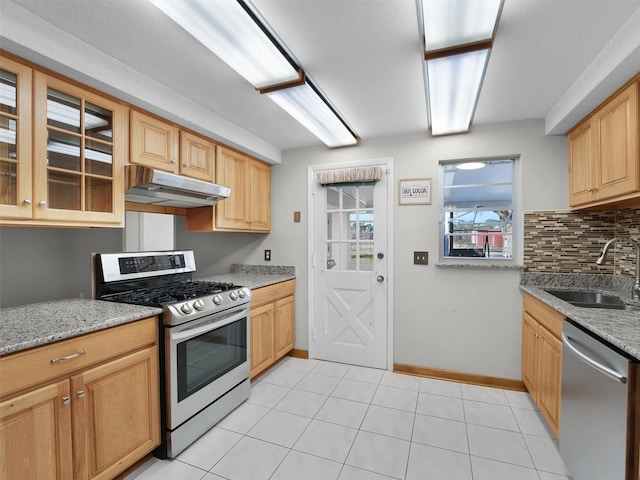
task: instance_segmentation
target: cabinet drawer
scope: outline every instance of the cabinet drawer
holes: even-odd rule
[[[157,317],[150,317],[142,320],[65,340],[48,345],[17,353],[0,358],[0,397],[5,397],[18,391],[64,376],[68,376],[74,372],[157,342]],[[65,360],[59,360],[52,363],[52,359],[60,359],[71,356],[75,357]],[[87,351],[77,356],[73,356],[83,351]]]
[[[524,311],[528,312],[534,319],[558,338],[562,337],[561,336],[563,325],[564,315],[532,296],[526,293],[523,293],[523,303]]]
[[[252,294],[251,307],[252,309],[267,303],[273,302],[277,300],[294,294],[295,286],[295,280],[291,280],[283,282],[252,290]]]

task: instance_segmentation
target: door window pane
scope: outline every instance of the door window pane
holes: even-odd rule
[[[358,187],[352,186],[344,186],[346,187],[341,187],[342,191],[342,199],[343,203],[342,208],[346,210],[351,210],[356,208],[356,199],[357,191]]]
[[[327,241],[341,240],[341,231],[345,230],[346,225],[343,225],[344,219],[345,217],[343,213],[339,212],[332,212],[327,214]]]
[[[81,100],[50,88],[49,87],[47,101],[47,125],[70,131],[76,133],[80,133],[80,110]]]
[[[2,69],[0,69],[0,111],[6,113],[13,115],[17,115],[17,108],[16,103],[17,95],[17,78],[15,74]]]
[[[366,184],[327,187],[326,191],[327,239],[327,270],[340,271],[373,271],[373,246],[374,232],[373,193],[374,185]]]

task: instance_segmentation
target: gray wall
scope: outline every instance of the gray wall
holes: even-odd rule
[[[90,267],[90,253],[95,252],[120,252],[123,247],[123,230],[106,228],[94,229],[82,229],[4,227],[0,229],[0,306],[4,307],[63,298],[91,298]]]

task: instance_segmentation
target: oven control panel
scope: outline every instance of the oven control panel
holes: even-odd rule
[[[246,287],[237,287],[230,290],[185,301],[166,306],[165,308],[171,314],[162,316],[164,325],[175,325],[220,312],[224,310],[249,303],[251,299],[251,290]]]

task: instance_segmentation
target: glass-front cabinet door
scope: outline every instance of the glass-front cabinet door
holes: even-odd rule
[[[83,224],[122,224],[124,213],[123,173],[125,137],[125,110],[123,106],[93,93],[36,71],[34,77],[34,218]]]
[[[0,217],[15,219],[30,219],[32,214],[32,206],[31,103],[32,69],[0,55]]]

